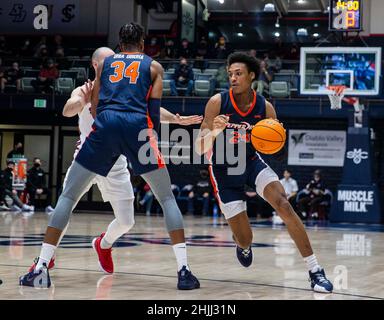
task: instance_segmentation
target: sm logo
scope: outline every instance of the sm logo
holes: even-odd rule
[[[360,164],[362,160],[368,159],[368,152],[364,151],[361,150],[363,149],[358,149],[354,148],[353,151],[348,151],[347,154],[347,158],[349,159],[353,159],[353,162],[356,164]]]

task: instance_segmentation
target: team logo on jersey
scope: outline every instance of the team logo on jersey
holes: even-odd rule
[[[244,121],[239,124],[232,123],[228,123],[226,127],[226,128],[231,129],[236,129],[251,130],[255,126],[253,125],[252,125],[247,122]]]

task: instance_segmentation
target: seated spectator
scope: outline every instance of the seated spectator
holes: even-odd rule
[[[287,169],[283,172],[284,178],[280,180],[281,184],[282,184],[286,194],[287,198],[287,199],[291,204],[294,209],[296,206],[296,197],[298,190],[298,185],[296,180],[291,177],[291,172]]]
[[[0,56],[0,84],[3,83],[3,78],[5,78],[5,68],[2,64],[2,60]],[[1,94],[3,91],[4,90],[1,90]]]
[[[7,159],[20,158],[24,157],[23,144],[20,142],[19,142],[14,145],[14,149],[10,151],[7,155]]]
[[[20,45],[19,51],[19,55],[22,57],[28,57],[32,56],[33,52],[33,47],[32,49],[31,43],[29,39],[25,39],[25,40],[21,46]]]
[[[154,196],[148,184],[146,183],[143,188],[144,195],[140,201],[139,200],[139,204],[142,206],[145,206],[145,211],[147,216],[150,216],[151,212],[152,205],[154,197]]]
[[[146,45],[145,48],[145,54],[149,56],[154,59],[159,57],[161,52],[161,48],[159,44],[157,43],[158,41],[156,37],[152,37],[150,43],[151,44]]]
[[[71,62],[65,57],[63,48],[57,48],[55,54],[56,65],[59,70],[68,70],[71,66]]]
[[[13,62],[12,67],[6,70],[5,69],[4,75],[1,79],[1,91],[3,94],[6,85],[12,85],[16,86],[17,91],[21,91],[21,78],[23,77],[23,73],[19,66],[18,62]]]
[[[255,58],[257,58],[257,50],[255,49],[250,49],[249,54],[251,56]]]
[[[205,60],[208,56],[208,43],[205,37],[203,36],[198,44],[196,49],[196,53],[195,57],[197,61],[195,61],[194,67],[197,68],[201,69],[205,69],[207,67],[207,63]]]
[[[59,77],[59,72],[54,63],[52,59],[48,59],[46,64],[40,71],[39,75],[36,80],[31,80],[31,85],[34,87],[36,92],[47,93],[52,91],[54,87],[55,80]]]
[[[203,216],[208,215],[209,212],[210,200],[212,196],[212,189],[209,176],[208,171],[204,169],[205,170],[200,170],[200,177],[196,184],[193,186],[188,195],[188,203],[187,214],[195,214],[195,204],[196,200],[201,199],[202,201],[202,209],[201,213]]]
[[[222,88],[229,89],[229,81],[227,69],[226,65],[223,65],[219,67],[219,68],[215,78],[216,84],[216,88]]]
[[[325,185],[321,178],[321,174],[320,170],[315,170],[312,180],[306,185],[305,191],[305,196],[301,197],[298,201],[298,206],[299,212],[302,216],[302,218],[310,217],[315,218],[318,216],[318,205],[322,202],[324,195],[325,189]]]
[[[183,58],[181,58],[180,63],[176,69],[172,79],[170,83],[171,95],[174,96],[180,95],[179,94],[177,90],[177,87],[187,87],[186,96],[188,96],[192,95],[192,92],[194,84],[194,76],[192,68],[188,65],[187,59]]]
[[[51,206],[51,194],[50,190],[46,186],[46,179],[44,170],[41,167],[41,159],[37,157],[33,159],[35,160],[32,168],[28,170],[27,177],[27,191],[29,195],[29,204],[33,209],[35,208],[36,198],[35,200],[36,195],[42,195],[40,194],[46,195],[46,206],[45,210],[48,214],[54,210]]]
[[[12,50],[9,49],[5,36],[0,36],[0,56],[8,56],[12,55]]]
[[[7,163],[7,168],[0,172],[0,205],[3,210],[11,210],[17,212],[22,212],[20,211],[29,212],[33,211],[33,208],[23,203],[18,196],[18,192],[13,187],[13,175],[14,175],[13,171],[15,167],[15,162],[10,159]],[[11,198],[13,202],[12,208],[7,207],[5,199],[5,195]]]
[[[263,59],[260,63],[260,74],[258,80],[253,82],[252,87],[254,90],[255,88],[257,92],[262,95],[269,87],[269,83],[272,81],[273,77],[272,73],[268,70],[268,65]]]
[[[213,57],[215,59],[227,59],[227,58],[230,53],[230,51],[226,43],[225,37],[221,36],[215,46]]]
[[[164,47],[162,51],[161,52],[161,58],[164,59],[176,59],[177,57],[177,52],[175,48],[173,40],[172,41],[171,39],[166,42]]]
[[[192,58],[193,56],[193,49],[190,47],[189,42],[186,38],[182,39],[181,46],[179,49],[178,56],[180,58],[186,58],[184,59]]]

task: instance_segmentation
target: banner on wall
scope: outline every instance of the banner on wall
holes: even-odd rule
[[[15,190],[24,190],[26,186],[27,180],[27,158],[11,158],[13,159],[8,159],[6,160],[11,160],[15,162],[15,166],[13,172],[13,181],[12,185]]]
[[[186,39],[190,42],[194,42],[195,40],[195,30],[196,22],[195,15],[196,7],[192,4],[187,1],[189,0],[182,0],[182,8],[181,35],[181,39]]]
[[[23,32],[28,33],[39,32],[43,31],[34,29],[34,20],[37,15],[33,12],[35,7],[42,4],[47,7],[48,15],[48,27],[47,32],[64,32],[76,31],[75,27],[78,27],[80,19],[79,4],[79,0],[66,0],[62,1],[56,0],[46,0],[42,1],[36,0],[23,1],[17,0],[2,0],[0,3],[0,30],[6,33]]]
[[[288,155],[288,165],[326,166],[342,167],[344,164],[344,160],[346,148],[346,131],[316,130],[302,130],[289,130]]]

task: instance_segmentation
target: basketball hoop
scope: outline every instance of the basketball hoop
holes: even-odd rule
[[[331,104],[331,109],[333,110],[337,110],[341,109],[342,105],[341,106],[344,95],[344,90],[348,87],[341,85],[332,85],[334,86],[329,86],[326,88],[332,91],[332,93],[328,94]]]

